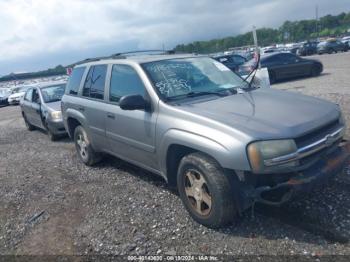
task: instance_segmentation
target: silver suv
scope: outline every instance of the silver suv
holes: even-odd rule
[[[345,129],[343,119],[338,105],[323,100],[294,93],[266,88],[254,88],[222,64],[206,56],[184,55],[160,55],[128,56],[118,55],[107,59],[97,59],[76,66],[71,74],[62,103],[63,120],[68,133],[74,140],[79,157],[87,165],[93,165],[101,159],[102,153],[108,153],[162,176],[172,186],[176,186],[184,205],[192,217],[200,223],[210,227],[221,227],[233,222],[236,216],[257,202],[273,205],[279,205],[287,201],[300,192],[307,191],[325,182],[341,171],[349,159],[349,147],[343,139]]]

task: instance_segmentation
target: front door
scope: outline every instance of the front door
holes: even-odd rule
[[[106,113],[106,135],[109,141],[110,151],[124,159],[153,168],[157,167],[155,153],[155,136],[156,114],[150,110],[122,110],[118,104],[121,97],[128,95],[142,95],[145,99],[149,99],[144,85],[136,70],[132,67],[128,65],[113,65],[111,75],[109,91],[109,103]]]
[[[34,125],[39,127],[43,127],[42,123],[41,110],[41,101],[39,93],[36,87],[35,89],[34,87],[33,91],[31,105],[31,109],[30,107],[31,113],[30,112],[31,117],[31,121]]]

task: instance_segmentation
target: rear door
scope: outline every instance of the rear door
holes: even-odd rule
[[[109,91],[109,101],[110,105],[105,117],[106,121],[106,135],[109,142],[110,152],[132,162],[148,167],[157,168],[155,153],[155,137],[156,115],[152,110],[122,110],[118,104],[121,97],[129,95],[142,95],[146,100],[150,100],[143,82],[138,73],[131,65],[119,64],[112,67],[111,71]]]
[[[104,149],[106,145],[105,142],[105,120],[104,105],[105,93],[106,77],[108,65],[106,64],[99,65],[94,65],[89,68],[82,90],[82,96],[85,100],[79,106],[79,110],[83,113],[86,119],[91,138],[94,146],[99,149]]]
[[[312,64],[307,60],[297,56],[293,54],[286,53],[285,55],[284,53],[285,58],[288,62],[288,63],[290,70],[289,75],[287,76],[291,77],[300,76],[309,75],[311,71],[311,66]]]

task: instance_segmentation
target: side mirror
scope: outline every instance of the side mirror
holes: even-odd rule
[[[120,108],[124,110],[129,110],[146,109],[148,106],[148,104],[144,98],[140,95],[127,95],[129,96],[124,96],[120,98],[119,104]]]

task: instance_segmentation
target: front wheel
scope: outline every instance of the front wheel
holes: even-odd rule
[[[180,197],[185,207],[193,219],[199,223],[212,228],[217,228],[225,226],[233,222],[237,213],[229,180],[225,175],[223,170],[216,161],[209,157],[199,153],[194,153],[184,157],[181,161],[178,169],[177,180],[177,184]]]
[[[74,135],[74,140],[76,149],[79,157],[85,165],[90,166],[94,165],[95,164],[101,160],[101,155],[94,151],[94,150],[89,140],[86,132],[82,126],[78,126],[75,128]]]
[[[56,141],[58,138],[58,136],[53,133],[49,128],[47,123],[45,120],[44,124],[45,123],[44,125],[48,136],[51,142],[52,141]]]

